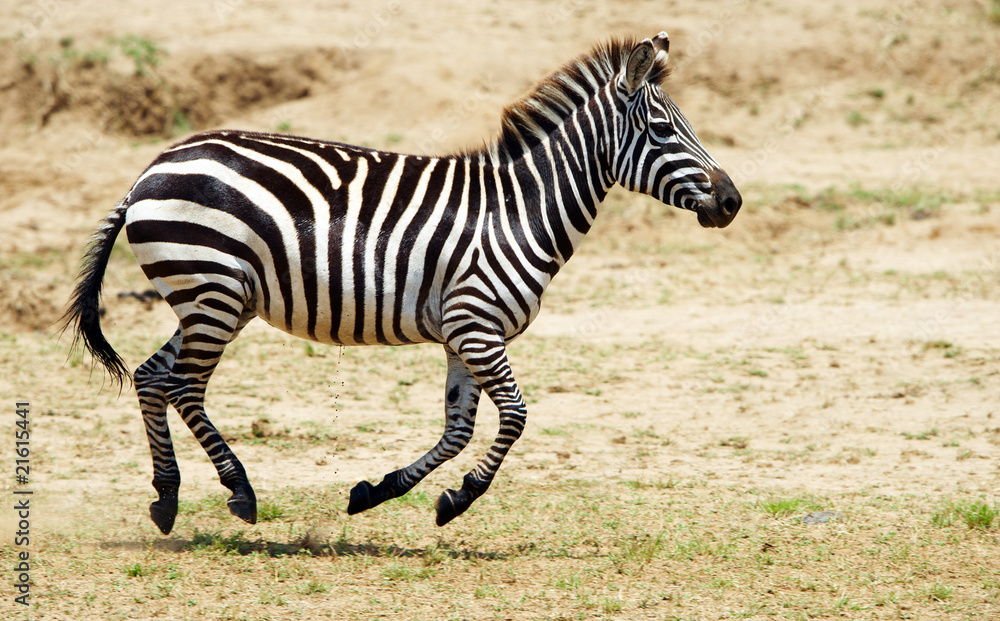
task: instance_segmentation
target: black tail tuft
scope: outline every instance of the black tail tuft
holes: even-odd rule
[[[78,281],[62,320],[62,331],[72,328],[74,335],[71,351],[76,351],[81,341],[97,362],[105,368],[111,377],[112,383],[123,389],[126,381],[131,384],[132,377],[123,360],[106,339],[101,330],[100,298],[103,278],[115,240],[125,223],[126,199],[106,219],[104,225],[97,231],[85,256]]]

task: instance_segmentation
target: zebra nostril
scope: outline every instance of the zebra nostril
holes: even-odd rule
[[[721,206],[726,215],[731,215],[736,213],[739,209],[742,203],[741,196],[737,193],[735,194],[729,194],[723,198]]]

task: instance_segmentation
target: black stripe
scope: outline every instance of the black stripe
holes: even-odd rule
[[[331,314],[330,339],[334,342],[340,342],[339,332],[344,300],[342,273],[343,232],[345,224],[350,184],[357,176],[358,164],[356,159],[345,160],[328,151],[325,155],[339,161],[337,170],[341,180],[340,188],[332,191],[327,198],[330,205],[330,226],[328,234],[328,255]]]
[[[203,313],[193,313],[187,315],[180,320],[181,327],[188,328],[198,325],[202,325],[216,328],[231,332],[233,327],[216,317],[211,315],[207,315]],[[184,354],[184,347],[180,353]],[[183,355],[178,356],[183,358]]]
[[[244,302],[242,295],[242,289],[238,291],[229,288],[219,283],[212,282],[208,282],[186,289],[173,291],[164,298],[171,306],[191,302],[197,299],[199,296],[210,293],[216,293],[230,297],[240,303]]]

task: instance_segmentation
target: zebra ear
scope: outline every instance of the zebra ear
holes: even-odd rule
[[[627,60],[624,78],[627,89],[630,94],[634,93],[642,84],[653,65],[656,55],[652,41],[647,38],[640,42],[631,52]]]
[[[667,32],[661,31],[657,36],[653,38],[651,42],[656,50],[656,60],[662,64],[666,64],[668,59],[669,45],[669,38]]]

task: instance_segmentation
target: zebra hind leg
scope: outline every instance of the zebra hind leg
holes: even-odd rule
[[[216,467],[221,483],[233,493],[227,502],[231,513],[248,523],[255,524],[257,517],[256,497],[243,466],[209,419],[204,408],[204,400],[207,384],[222,355],[225,348],[254,316],[253,312],[242,308],[222,310],[223,305],[215,303],[201,308],[203,312],[181,313],[182,335],[180,347],[166,383],[170,386],[165,392],[166,399],[177,411]],[[212,313],[204,313],[205,308],[212,308]]]
[[[173,527],[178,508],[178,494],[181,478],[174,452],[166,415],[167,401],[165,394],[167,389],[166,381],[170,373],[170,369],[181,346],[182,333],[179,327],[170,340],[135,371],[134,378],[146,433],[150,448],[154,474],[152,484],[159,498],[150,505],[150,517],[163,534],[169,534]]]
[[[445,396],[446,427],[443,435],[432,449],[411,465],[387,474],[380,483],[374,486],[365,480],[359,483],[351,490],[348,513],[352,515],[376,506],[387,500],[404,495],[438,466],[455,456],[467,446],[473,434],[477,407],[481,392],[481,388],[466,366],[454,352],[446,348],[448,367]]]

